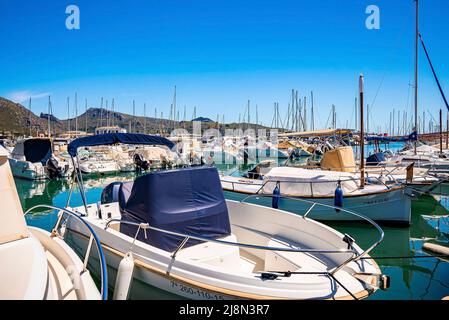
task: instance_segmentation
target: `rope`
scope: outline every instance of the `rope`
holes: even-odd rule
[[[373,259],[373,260],[392,259],[410,259],[429,258],[449,258],[449,255],[428,255],[426,256],[391,256],[375,257],[369,256],[371,257],[362,257],[358,260],[368,260]]]

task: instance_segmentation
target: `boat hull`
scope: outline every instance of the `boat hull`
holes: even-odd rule
[[[215,292],[206,290],[203,288],[194,286],[181,281],[177,280],[163,272],[158,272],[149,266],[137,262],[134,269],[130,293],[128,298],[134,300],[175,299],[183,298],[197,300],[224,300],[241,299],[237,297],[228,296]],[[108,266],[108,277],[109,289],[113,291],[115,288],[115,283],[119,264],[124,254],[105,245],[103,245],[104,252]],[[83,235],[72,230],[68,230],[67,235],[67,240],[74,248],[78,253],[85,253],[88,243],[88,239]],[[89,261],[89,268],[99,275],[99,263],[97,254],[93,249]]]
[[[343,197],[343,208],[350,211],[353,211],[378,222],[386,224],[409,225],[411,220],[411,197],[405,193],[405,189],[401,188],[390,191],[360,196]],[[334,207],[334,197],[315,198],[301,197],[290,197],[288,198],[280,198],[279,203],[279,209],[301,215],[305,214],[312,204],[307,201],[316,202]],[[331,208],[317,206],[307,215],[314,220],[327,221],[345,221],[364,220],[353,215]],[[272,207],[272,197],[260,197],[252,196],[248,198],[249,194],[233,191],[224,190],[224,194],[227,199],[240,201],[246,198],[246,202]],[[302,200],[306,201],[299,201],[294,199],[296,198]]]

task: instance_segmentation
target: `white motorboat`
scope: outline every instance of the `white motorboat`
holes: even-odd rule
[[[0,259],[1,263],[0,274],[0,300],[11,299],[40,300],[80,300],[84,299],[97,300],[107,298],[107,289],[100,294],[90,274],[78,256],[67,244],[63,239],[42,229],[27,226],[8,161],[6,152],[0,147],[0,195],[2,206],[0,217]],[[107,281],[105,277],[102,281],[103,289],[107,288]],[[100,256],[103,256],[101,247],[99,247]],[[75,215],[73,219],[79,219]],[[43,205],[37,207],[47,207]],[[95,235],[98,244],[98,239]]]
[[[388,287],[388,277],[384,276],[376,263],[367,253],[383,239],[383,232],[375,223],[368,219],[379,232],[379,239],[364,252],[349,235],[344,235],[329,227],[308,218],[271,208],[224,199],[217,170],[211,167],[197,167],[177,170],[152,172],[139,177],[133,182],[112,185],[104,189],[101,205],[85,205],[72,209],[84,217],[101,238],[106,253],[112,284],[115,275],[132,274],[132,281],[127,286],[131,298],[148,298],[148,288],[157,288],[178,296],[197,299],[363,299],[379,289]],[[89,246],[85,226],[71,219],[62,226],[66,230],[66,235],[82,252]],[[76,148],[93,141],[75,141],[69,147],[72,156],[76,156]],[[122,291],[124,281],[116,279],[114,289]],[[133,138],[125,139],[121,137],[117,140],[138,142]]]
[[[221,183],[227,198],[237,200],[246,200],[266,206],[273,206],[273,195],[276,199],[276,186],[279,191],[279,199],[276,206],[280,209],[299,214],[304,214],[311,205],[307,202],[298,203],[297,198],[328,205],[332,207],[323,206],[315,209],[311,217],[318,220],[327,221],[346,221],[361,220],[358,217],[346,214],[334,209],[336,188],[340,188],[343,194],[341,206],[349,210],[358,212],[369,218],[382,223],[402,224],[409,225],[411,220],[411,197],[407,195],[403,186],[388,186],[381,184],[366,184],[364,188],[360,188],[360,177],[350,173],[287,167],[272,168],[262,179],[264,180],[230,176],[221,176]]]
[[[303,214],[310,205],[306,202],[298,203],[296,199],[302,199],[327,205],[336,205],[360,213],[373,220],[385,223],[403,224],[408,225],[411,220],[411,198],[406,192],[405,187],[397,183],[388,185],[382,182],[377,175],[372,175],[371,182],[361,187],[360,174],[355,174],[355,162],[353,152],[350,147],[342,147],[326,152],[321,162],[321,169],[309,169],[294,167],[276,167],[276,163],[263,163],[243,176],[225,175],[221,177],[222,186],[227,198],[237,200],[248,198],[249,201],[268,206],[276,206],[283,210],[299,214]],[[350,221],[360,219],[351,215],[345,214],[331,208],[323,206],[314,210],[312,218],[319,220],[334,221]],[[337,191],[341,194],[341,199],[335,197]],[[272,195],[276,195],[276,199],[271,199]]]
[[[73,171],[73,166],[64,159],[53,155],[52,148],[52,143],[50,139],[44,138],[28,138],[17,142],[9,158],[9,162],[13,175],[16,177],[32,180],[50,179],[57,178],[66,178],[70,177]]]

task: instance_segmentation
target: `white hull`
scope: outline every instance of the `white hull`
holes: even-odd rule
[[[313,274],[293,275],[289,277],[281,277],[273,281],[262,280],[259,273],[265,270],[294,270],[299,267],[301,271],[325,272],[331,270],[349,257],[347,253],[322,256],[318,259],[311,254],[295,253],[284,255],[276,251],[266,251],[254,249],[244,249],[210,242],[183,249],[177,253],[176,259],[172,258],[172,253],[161,250],[140,241],[136,241],[132,250],[135,261],[134,283],[138,283],[135,290],[131,288],[131,296],[138,299],[152,298],[143,288],[142,284],[179,296],[191,299],[209,299],[213,300],[230,299],[351,299],[351,295],[328,277],[321,275]],[[295,247],[325,249],[346,249],[346,243],[342,242],[343,235],[334,230],[311,220],[269,208],[231,201],[227,201],[231,222],[232,234],[227,241],[261,245],[281,246],[285,242],[295,241]],[[111,273],[109,281],[111,285],[115,283],[115,272],[122,257],[129,251],[133,238],[118,232],[117,227],[105,229],[106,220],[95,218],[97,206],[90,206],[87,220],[101,239]],[[340,281],[358,298],[363,298],[374,292],[376,288],[352,276],[351,272],[381,273],[377,265],[372,259],[357,263],[353,262],[336,273],[335,277]],[[75,243],[78,250],[86,251],[87,241],[85,230],[77,221],[71,220],[67,227],[68,240]],[[110,214],[113,219],[120,215],[116,204],[102,206],[102,214]],[[276,234],[281,241],[264,234]],[[81,213],[84,208],[75,208]],[[360,248],[354,244],[357,251],[361,252]],[[251,228],[257,227],[257,231]]]
[[[344,196],[343,201],[343,207],[344,209],[358,213],[375,221],[386,223],[410,224],[411,218],[411,198],[403,188],[395,188],[387,191],[367,193],[355,196]],[[222,184],[226,198],[239,201],[250,196],[252,196],[245,201],[271,207],[272,205],[272,199],[271,195],[264,197],[254,197],[259,192],[260,195],[263,181],[259,180],[244,179],[240,179],[229,177],[222,177]],[[295,200],[295,198],[328,205],[334,206],[334,197],[289,197],[281,198],[279,202],[279,209],[301,215],[305,214],[312,204],[310,203]],[[361,220],[360,218],[342,212],[338,212],[333,208],[317,207],[309,214],[312,219],[323,221],[348,221]]]

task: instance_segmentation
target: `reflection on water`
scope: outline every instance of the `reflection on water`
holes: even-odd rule
[[[385,237],[383,242],[373,250],[371,256],[380,258],[376,260],[384,274],[391,276],[391,287],[386,291],[379,291],[368,299],[439,299],[449,295],[449,263],[432,257],[421,259],[397,259],[391,257],[410,256],[427,256],[422,250],[423,241],[430,241],[448,245],[449,241],[449,235],[436,227],[436,225],[423,218],[422,216],[443,217],[448,215],[449,196],[424,196],[418,200],[414,200],[412,204],[412,226],[407,228],[400,228],[384,227]],[[58,206],[65,206],[69,193],[69,183],[62,181],[48,181],[39,183],[16,179],[16,184],[23,207],[26,209],[38,204],[52,204]],[[329,224],[343,233],[347,233],[353,236],[362,248],[367,248],[378,236],[377,232],[370,226],[358,223],[344,224],[333,224]],[[130,180],[135,177],[131,174],[118,174],[116,175],[84,180],[87,191],[87,199],[89,203],[99,202],[102,188],[113,181],[122,180]],[[28,224],[50,230],[56,222],[56,213],[41,211],[27,217]],[[82,204],[79,192],[75,189],[71,199],[71,206],[77,206]],[[232,169],[229,165],[218,168],[224,171]],[[151,296],[158,295],[156,290]],[[160,297],[165,296],[160,292]],[[249,169],[242,167],[238,169]]]

